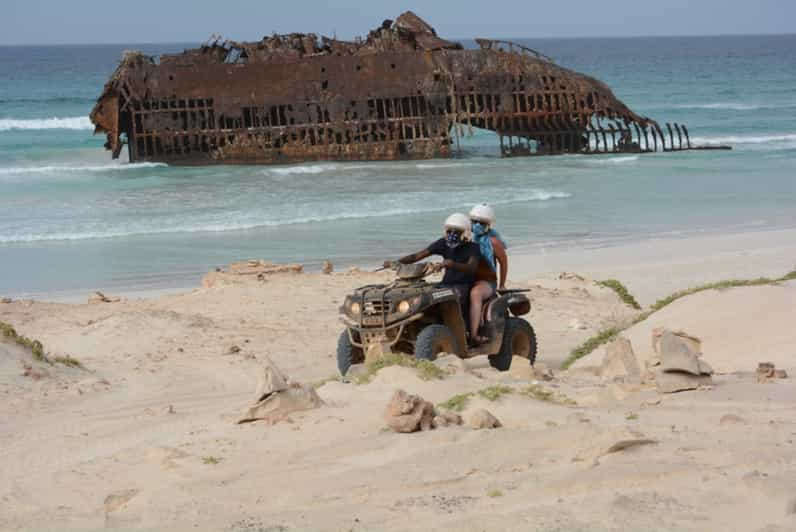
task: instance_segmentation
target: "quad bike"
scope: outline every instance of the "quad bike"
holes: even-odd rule
[[[394,266],[398,276],[392,283],[362,286],[346,297],[340,309],[341,319],[346,328],[339,337],[337,349],[337,363],[341,375],[346,375],[351,365],[379,359],[386,352],[399,352],[413,355],[418,359],[433,360],[441,353],[452,353],[464,359],[486,354],[492,366],[501,371],[509,371],[513,356],[527,358],[532,366],[536,359],[537,343],[533,328],[526,320],[519,317],[529,313],[532,304],[522,290],[508,290],[500,291],[484,303],[482,325],[478,335],[486,337],[487,341],[475,347],[468,347],[466,340],[466,325],[456,293],[452,288],[426,281],[425,277],[442,270],[441,264],[419,263],[406,265],[398,264]]]

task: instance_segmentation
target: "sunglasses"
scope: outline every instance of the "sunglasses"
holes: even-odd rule
[[[463,231],[462,230],[449,228],[450,229],[446,229],[446,234],[459,234],[459,235],[463,234]]]

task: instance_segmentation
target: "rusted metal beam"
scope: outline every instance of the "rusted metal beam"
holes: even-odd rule
[[[671,124],[667,122],[666,125],[669,135],[671,150],[675,151],[674,141],[673,132]]]

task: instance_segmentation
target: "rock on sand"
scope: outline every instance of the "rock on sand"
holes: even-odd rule
[[[398,389],[394,394],[387,406],[384,413],[384,419],[390,429],[399,433],[411,433],[419,430],[424,431],[431,429],[434,416],[434,408],[432,404],[415,395],[409,395],[404,390]]]

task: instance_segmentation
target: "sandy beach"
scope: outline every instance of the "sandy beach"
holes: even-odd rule
[[[127,295],[112,303],[60,302],[16,300],[0,303],[0,319],[22,335],[41,341],[49,358],[73,357],[81,367],[35,361],[30,352],[7,339],[0,341],[0,530],[221,530],[225,531],[518,530],[735,530],[776,532],[796,529],[796,281],[705,291],[683,297],[624,331],[642,371],[655,358],[652,336],[661,327],[701,339],[701,356],[715,371],[710,384],[677,393],[660,393],[654,383],[610,378],[600,369],[607,350],[603,345],[565,371],[559,369],[573,349],[605,328],[629,324],[639,313],[596,280],[619,279],[644,309],[676,291],[728,279],[778,278],[796,269],[796,230],[768,230],[748,233],[650,240],[603,248],[544,252],[512,249],[509,287],[530,289],[532,322],[539,340],[537,371],[516,357],[509,373],[496,372],[483,357],[444,366],[444,378],[424,380],[413,367],[382,368],[367,384],[336,379],[335,346],[341,329],[337,309],[348,292],[363,284],[389,281],[393,274],[345,270],[332,273],[283,273],[202,287],[176,294]],[[386,428],[384,409],[397,388],[438,405],[460,394],[472,394],[460,413],[466,418],[483,407],[503,425],[489,431],[454,425],[405,435]],[[236,424],[254,398],[259,374],[273,363],[292,382],[313,386],[324,405],[269,421]],[[759,362],[770,362],[790,376],[759,383],[755,372]],[[498,386],[503,392],[493,400],[478,391]],[[542,379],[546,367],[553,380]]]

